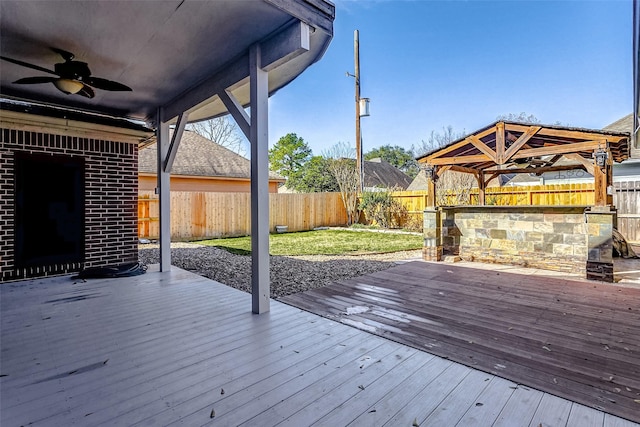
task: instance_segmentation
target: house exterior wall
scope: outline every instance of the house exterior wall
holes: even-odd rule
[[[211,177],[199,177],[171,176],[171,191],[211,192],[246,192],[250,192],[250,179]],[[156,175],[148,174],[139,174],[139,191],[154,191],[157,185],[157,180]],[[279,181],[269,181],[269,193],[278,193]]]
[[[90,267],[112,265],[138,261],[137,216],[138,181],[137,159],[138,149],[135,143],[60,134],[51,134],[44,131],[23,130],[19,127],[12,129],[4,121],[0,130],[0,281],[58,274],[64,274]],[[54,154],[83,157],[85,163],[84,214],[85,218],[84,231],[84,262],[79,264],[45,265],[37,268],[17,269],[15,265],[14,249],[15,245],[14,226],[15,199],[14,180],[14,159],[17,152],[33,154]],[[40,178],[46,180],[46,175]]]

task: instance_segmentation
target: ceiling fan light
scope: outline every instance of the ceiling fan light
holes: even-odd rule
[[[67,94],[75,94],[82,90],[85,85],[81,82],[76,80],[70,79],[65,79],[61,78],[54,81],[53,84],[61,91]]]

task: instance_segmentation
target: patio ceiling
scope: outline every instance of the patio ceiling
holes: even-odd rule
[[[262,67],[269,72],[269,96],[286,85],[322,56],[331,39],[335,7],[327,1],[287,0],[217,0],[213,1],[167,0],[149,2],[113,1],[65,1],[43,2],[4,0],[0,3],[0,22],[1,34],[0,55],[50,70],[64,59],[50,48],[62,49],[75,54],[75,60],[86,62],[94,76],[122,83],[132,88],[130,92],[112,92],[96,89],[94,98],[63,94],[51,84],[13,84],[18,79],[37,76],[48,77],[53,75],[4,60],[0,62],[0,92],[2,96],[139,120],[155,126],[157,110],[163,108],[163,121],[171,121],[182,112],[187,111],[191,122],[224,114],[228,111],[215,93],[228,89],[242,106],[249,105],[249,47],[257,43],[262,46]]]

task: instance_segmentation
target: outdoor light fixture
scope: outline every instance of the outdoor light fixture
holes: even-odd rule
[[[83,83],[77,80],[67,79],[61,78],[53,81],[53,84],[61,91],[67,94],[75,94],[79,92],[83,89],[84,85]]]
[[[600,147],[598,150],[593,153],[593,157],[597,166],[601,167],[605,166],[608,158],[608,152],[604,150]]]
[[[370,99],[368,98],[360,98],[359,101],[359,109],[360,117],[366,117],[370,115],[369,110]]]
[[[428,179],[435,182],[436,181],[438,177],[436,172],[436,168],[434,165],[426,164],[423,169]]]

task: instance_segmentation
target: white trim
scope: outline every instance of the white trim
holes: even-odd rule
[[[0,127],[8,129],[59,135],[93,139],[114,141],[134,144],[138,144],[153,136],[151,131],[147,132],[86,122],[19,112],[7,110],[0,110]]]

